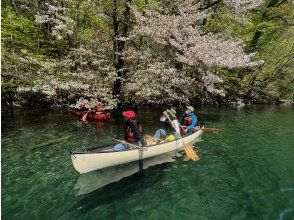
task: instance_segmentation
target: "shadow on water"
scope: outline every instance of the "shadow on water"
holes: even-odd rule
[[[165,154],[144,160],[145,161],[131,163],[126,165],[107,168],[80,175],[76,182],[74,189],[76,190],[76,194],[79,198],[75,208],[84,213],[98,206],[111,203],[116,200],[121,200],[130,196],[143,189],[150,187],[161,179],[165,173],[161,172],[166,169],[174,160],[169,154]]]

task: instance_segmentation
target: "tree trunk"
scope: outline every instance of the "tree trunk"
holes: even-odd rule
[[[113,12],[112,16],[113,22],[113,30],[114,34],[113,45],[113,53],[114,65],[117,70],[119,76],[118,68],[119,70],[118,63],[118,43],[117,39],[119,35],[119,24],[117,14],[118,0],[113,0]],[[117,96],[118,95],[120,94],[120,90],[121,82],[119,79],[116,79],[113,89],[113,95]]]
[[[115,81],[112,94],[118,98],[120,102],[123,102],[123,98],[121,94],[121,87],[122,85],[121,78],[124,78],[126,74],[126,70],[124,69],[125,65],[125,63],[123,59],[122,54],[125,48],[125,41],[119,41],[118,38],[121,37],[128,37],[128,32],[130,20],[130,9],[128,5],[131,4],[131,0],[127,0],[125,6],[124,17],[123,19],[121,31],[120,31],[119,27],[119,23],[120,23],[117,16],[117,8],[118,10],[117,0],[114,0],[113,13],[113,22],[114,38],[113,47],[114,53],[115,67],[117,71],[117,75],[119,78]]]
[[[250,51],[254,51],[254,50],[256,47],[259,40],[262,35],[262,31],[259,29],[257,29],[250,44]]]

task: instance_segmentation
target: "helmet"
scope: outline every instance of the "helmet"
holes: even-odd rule
[[[136,115],[134,111],[130,110],[128,111],[121,112],[123,113],[121,114],[125,117],[129,119],[134,119]]]
[[[194,112],[194,108],[192,106],[188,106],[186,112],[188,114]]]

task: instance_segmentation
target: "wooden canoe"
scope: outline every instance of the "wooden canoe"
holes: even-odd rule
[[[112,151],[113,145],[105,147],[99,147],[89,148],[78,150],[74,150],[70,151],[71,155],[71,159],[74,167],[77,172],[82,173],[86,173],[91,171],[113,166],[117,165],[150,158],[159,155],[167,153],[175,154],[179,151],[183,150],[183,143],[180,138],[176,140],[171,142],[164,142],[157,145],[149,146],[145,152],[143,149],[134,149],[119,151]],[[203,134],[203,130],[199,130],[194,133],[190,135],[183,138],[187,144],[192,145],[199,140],[200,136]]]

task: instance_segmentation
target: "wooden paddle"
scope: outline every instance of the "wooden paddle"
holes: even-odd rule
[[[182,141],[184,148],[185,151],[187,156],[194,161],[196,161],[200,159],[199,157],[190,145],[187,144],[183,139],[180,133],[179,134],[179,135]],[[172,126],[175,130],[177,132],[178,132],[175,126],[172,122],[170,118],[167,113],[164,112],[165,116],[166,115]]]
[[[85,115],[82,117],[82,121],[86,122],[84,121],[86,121],[87,114],[88,116],[88,110]]]
[[[208,133],[217,134],[221,133],[220,132],[220,130],[216,128],[201,128],[198,130],[202,130]]]

